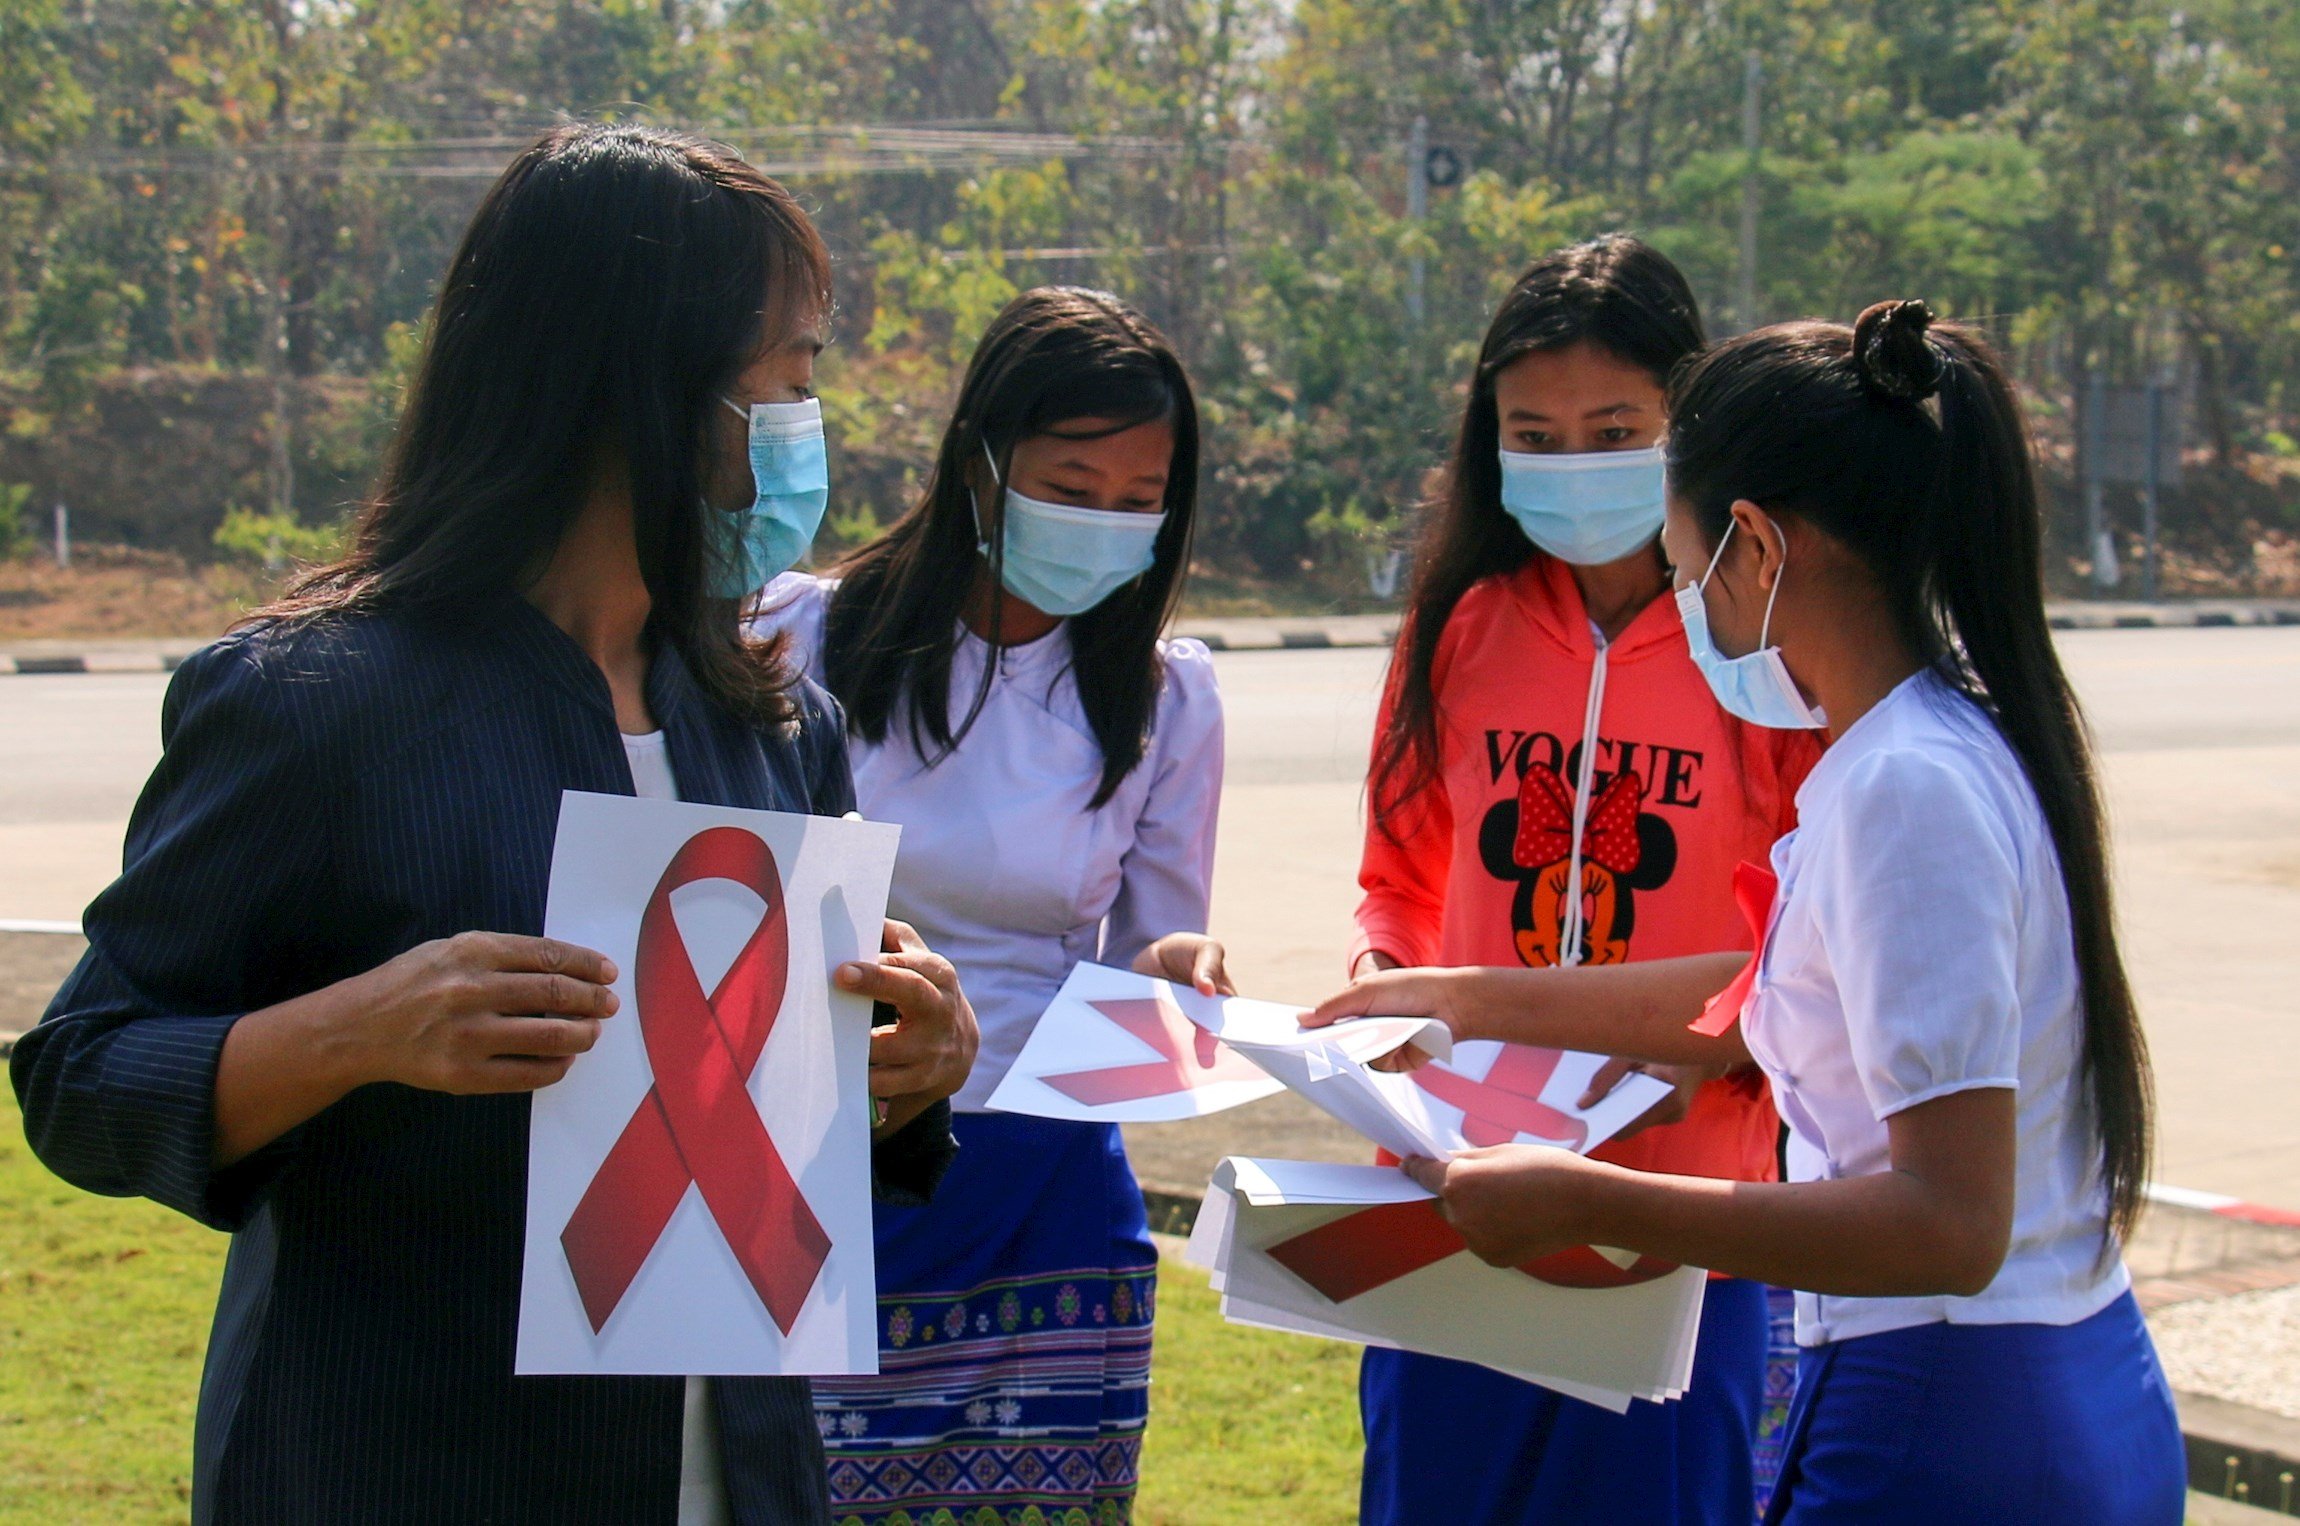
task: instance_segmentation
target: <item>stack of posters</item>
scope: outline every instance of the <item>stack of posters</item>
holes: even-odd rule
[[[1688,1381],[1706,1274],[1602,1247],[1575,1247],[1522,1268],[1492,1268],[1470,1254],[1427,1192],[1394,1168],[1231,1158],[1222,1162],[1202,1206],[1189,1257],[1211,1271],[1228,1318],[1244,1323],[1469,1360],[1620,1411],[1634,1398],[1678,1398]],[[1669,1092],[1660,1080],[1634,1073],[1587,1108],[1578,1105],[1603,1056],[1509,1044],[1453,1041],[1443,1024],[1421,1018],[1371,1016],[1312,1031],[1298,1025],[1304,1009],[1244,998],[1211,997],[1133,972],[1080,964],[989,1101],[995,1109],[1082,1120],[1139,1123],[1203,1116],[1291,1089],[1393,1157],[1442,1159],[1481,1145],[1526,1144],[1589,1152],[1635,1121]],[[1411,1071],[1377,1068],[1373,1063],[1411,1045],[1422,1053]]]
[[[1601,1280],[1570,1254],[1517,1268],[1493,1267],[1469,1253],[1426,1191],[1395,1168],[1230,1157],[1215,1172],[1189,1244],[1187,1259],[1209,1271],[1227,1319],[1245,1324],[1472,1361],[1620,1413],[1632,1398],[1663,1402],[1681,1397],[1690,1382],[1706,1278],[1698,1268],[1651,1268],[1632,1255],[1597,1250],[1596,1261],[1619,1275]]]

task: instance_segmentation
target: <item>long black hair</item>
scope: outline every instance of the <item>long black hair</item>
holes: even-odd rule
[[[1736,499],[1804,520],[1847,547],[1869,571],[1909,647],[1986,711],[2019,759],[2052,836],[2069,905],[2084,1014],[2083,1067],[2097,1129],[2112,1230],[2128,1235],[2139,1211],[2151,1152],[2151,1087],[2144,1035],[2116,940],[2103,816],[2087,727],[2052,643],[2044,608],[2040,512],[2022,411],[1998,360],[1977,331],[1934,322],[1921,301],[1874,304],[1852,328],[1814,321],[1770,327],[1722,344],[1680,371],[1669,389],[1668,473],[1673,494],[1692,512],[1712,547],[1723,535]]]
[[[1388,833],[1399,810],[1434,780],[1439,768],[1439,720],[1432,671],[1444,628],[1463,595],[1485,577],[1512,571],[1540,553],[1502,507],[1495,388],[1497,375],[1527,354],[1588,342],[1651,374],[1657,386],[1705,341],[1697,303],[1681,273],[1664,255],[1631,235],[1611,233],[1546,254],[1527,267],[1503,299],[1480,346],[1452,455],[1427,505],[1408,600],[1393,652],[1388,719],[1375,747],[1371,795],[1376,822]]]
[[[705,532],[707,447],[729,384],[759,354],[828,314],[829,260],[819,235],[791,195],[724,146],[643,125],[558,127],[517,156],[483,198],[448,269],[386,463],[344,558],[312,571],[255,618],[285,622],[386,605],[448,605],[517,590],[537,576],[580,510],[603,444],[627,466],[639,563],[652,600],[651,628],[682,654],[713,699],[756,722],[785,719],[790,674],[773,646],[742,635],[739,602],[707,594],[717,542]]]
[[[1199,437],[1193,392],[1181,362],[1163,335],[1139,312],[1108,293],[1069,286],[1024,291],[995,317],[977,345],[921,500],[884,534],[845,561],[827,611],[824,647],[827,685],[846,707],[851,730],[873,743],[882,742],[904,711],[912,742],[923,758],[940,759],[963,738],[986,700],[996,664],[988,663],[965,713],[953,726],[949,685],[961,614],[974,584],[980,534],[972,485],[988,451],[1005,481],[1015,445],[1036,435],[1099,438],[1160,419],[1172,424],[1174,445],[1152,568],[1068,622],[1072,669],[1080,701],[1104,758],[1103,774],[1090,806],[1099,808],[1141,759],[1162,676],[1157,637],[1179,601],[1188,560],[1197,488]],[[989,642],[999,645],[1003,535],[989,535]],[[1003,507],[989,494],[980,505],[983,526],[996,526]]]

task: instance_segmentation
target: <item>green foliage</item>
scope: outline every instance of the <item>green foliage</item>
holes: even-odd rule
[[[1879,295],[1923,295],[1948,312],[1997,318],[2045,418],[2061,419],[2083,366],[2129,375],[2176,360],[2193,365],[2204,433],[2225,456],[2295,432],[2289,381],[2300,367],[2300,162],[2290,152],[2300,100],[2300,7],[2237,0],[1927,0],[1882,7],[1724,0],[1509,7],[1463,0],[608,0],[191,6],[167,0],[5,0],[0,23],[0,370],[37,375],[42,417],[83,415],[105,372],[151,366],[265,373],[280,362],[334,401],[298,423],[297,498],[308,507],[356,500],[382,451],[432,288],[491,166],[558,113],[637,116],[728,134],[801,191],[838,253],[842,344],[825,365],[825,395],[840,466],[831,537],[862,536],[912,503],[958,373],[987,317],[1019,289],[1054,280],[1106,286],[1143,305],[1178,344],[1200,385],[1207,425],[1203,559],[1239,576],[1358,587],[1358,544],[1394,533],[1450,439],[1469,360],[1497,292],[1544,247],[1618,226],[1646,233],[1686,266],[1718,329],[1756,318],[1850,314]],[[1757,314],[1729,314],[1746,155],[1739,140],[1743,60],[1764,66]],[[1416,226],[1404,216],[1404,143],[1417,115],[1471,170]],[[885,145],[888,122],[1034,134],[1022,149],[948,149],[906,167]],[[1409,271],[1420,261],[1426,317],[1408,318]]]
[[[23,554],[33,546],[37,532],[33,519],[32,502],[35,490],[29,483],[0,482],[0,559]]]
[[[230,555],[276,569],[290,561],[317,562],[333,559],[341,553],[345,533],[342,524],[309,526],[290,516],[235,507],[229,509],[213,537],[216,547]]]

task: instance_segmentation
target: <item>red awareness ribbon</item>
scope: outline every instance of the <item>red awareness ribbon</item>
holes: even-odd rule
[[[1443,1217],[1435,1200],[1425,1199],[1366,1207],[1268,1247],[1265,1253],[1332,1303],[1342,1303],[1433,1265],[1468,1249],[1466,1241]],[[1674,1270],[1674,1265],[1640,1257],[1627,1267],[1591,1247],[1570,1247],[1514,1267],[1523,1275],[1558,1286],[1597,1288],[1627,1286]]]
[[[1463,1112],[1462,1132],[1470,1144],[1478,1146],[1506,1144],[1522,1135],[1577,1150],[1587,1138],[1586,1123],[1539,1100],[1562,1056],[1559,1050],[1507,1043],[1482,1082],[1438,1064],[1424,1065],[1409,1074],[1423,1090]]]
[[[695,835],[675,853],[649,898],[640,923],[634,981],[637,1015],[655,1081],[593,1179],[560,1236],[593,1331],[602,1329],[654,1247],[692,1181],[752,1286],[784,1335],[790,1333],[828,1255],[831,1241],[778,1152],[746,1087],[786,995],[789,957],[785,895],[774,855],[761,838],[738,827],[712,827]],[[716,987],[705,996],[674,918],[669,896],[682,885],[722,878],[750,888],[766,902],[766,914]]]
[[[1266,1254],[1332,1302],[1341,1303],[1466,1250],[1466,1241],[1440,1214],[1434,1199],[1422,1199],[1365,1208],[1268,1247]]]
[[[1154,1061],[1043,1077],[1044,1083],[1082,1105],[1099,1106],[1171,1095],[1226,1081],[1263,1079],[1264,1072],[1186,1017],[1163,990],[1150,998],[1116,999],[1087,1004],[1156,1052],[1160,1058]]]
[[[1768,869],[1745,860],[1736,867],[1733,883],[1734,897],[1756,940],[1755,948],[1747,964],[1724,989],[1706,1003],[1699,1017],[1688,1026],[1693,1032],[1712,1037],[1722,1035],[1739,1020],[1754,987],[1757,972],[1762,961],[1778,886],[1777,877]]]

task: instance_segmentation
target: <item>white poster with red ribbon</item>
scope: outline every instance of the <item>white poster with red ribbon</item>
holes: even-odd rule
[[[1130,971],[1080,963],[1073,971],[988,1102],[991,1109],[1089,1121],[1143,1123],[1204,1116],[1290,1088],[1395,1156],[1445,1157],[1469,1147],[1514,1142],[1551,1144],[1585,1153],[1634,1123],[1671,1090],[1652,1076],[1630,1073],[1586,1108],[1580,1102],[1605,1060],[1592,1054],[1481,1041],[1455,1045],[1443,1024],[1426,1018],[1368,1017],[1313,1031],[1299,1028],[1303,1008],[1240,997],[1213,997]],[[1404,1074],[1372,1068],[1372,1062],[1410,1044],[1432,1060]]]
[[[867,1374],[877,1371],[868,1094],[869,1002],[831,986],[832,970],[877,948],[900,829],[883,824],[573,792],[564,795],[549,883],[546,934],[601,951],[617,964],[620,1010],[563,1079],[537,1093],[532,1104],[525,1257],[516,1360],[517,1373],[698,1375]]]
[[[1473,1256],[1426,1191],[1394,1168],[1229,1157],[1218,1166],[1189,1242],[1188,1260],[1207,1269],[1232,1322],[1472,1361],[1621,1413],[1633,1398],[1662,1402],[1680,1397],[1688,1386],[1706,1285],[1705,1272],[1602,1248],[1580,1247],[1513,1267],[1493,1267]]]
[[[1072,971],[988,1102],[990,1109],[1096,1122],[1165,1122],[1210,1114],[1275,1094],[1303,1078],[1363,1073],[1363,1064],[1414,1042],[1432,1053],[1451,1053],[1451,1037],[1442,1023],[1422,1018],[1366,1018],[1323,1030],[1304,1031],[1298,1023],[1303,1009],[1240,997],[1210,997],[1158,978],[1083,962]]]

